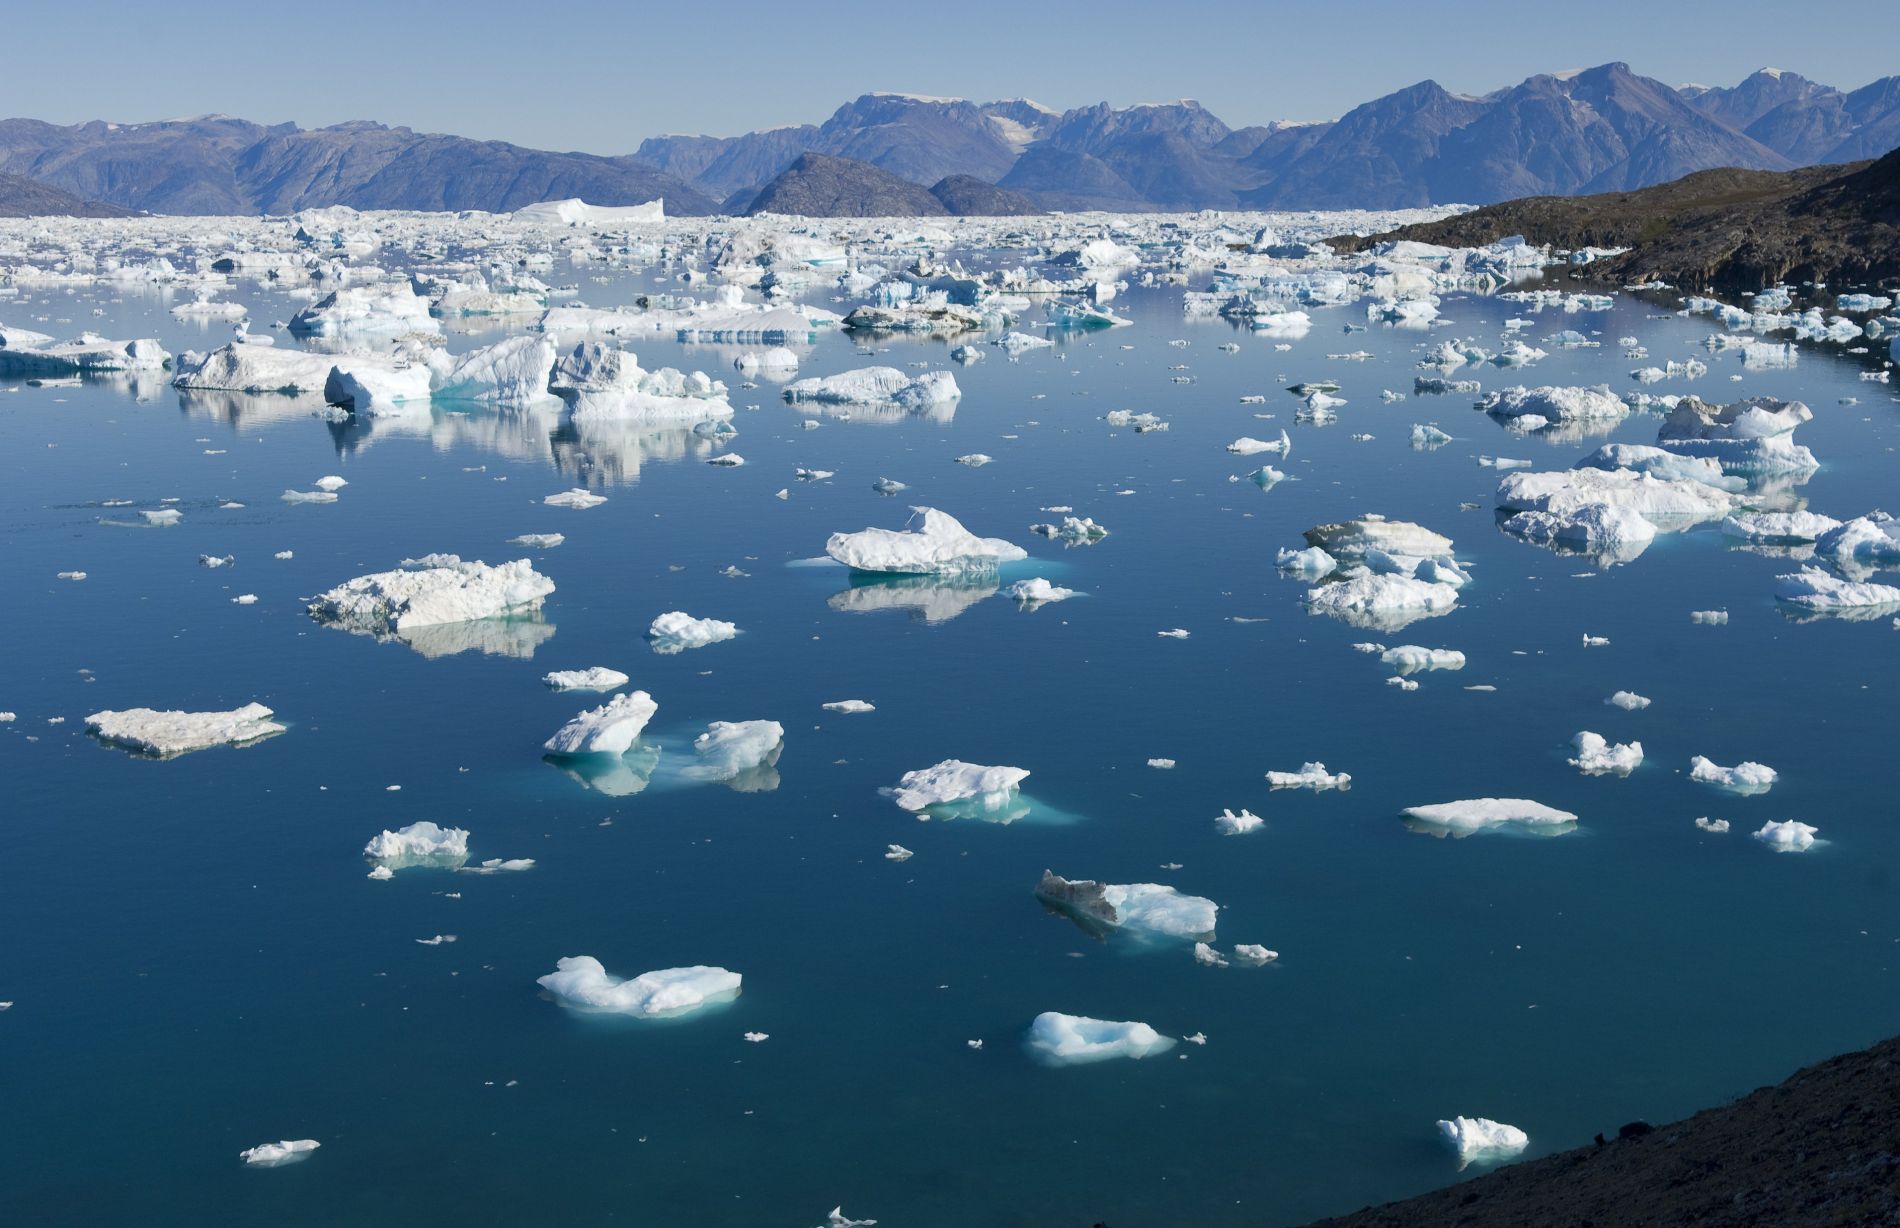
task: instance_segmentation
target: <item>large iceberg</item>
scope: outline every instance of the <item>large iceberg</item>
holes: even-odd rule
[[[1751,474],[1810,473],[1819,466],[1810,450],[1793,442],[1794,429],[1814,416],[1804,403],[1763,396],[1748,398],[1720,408],[1694,397],[1684,397],[1670,411],[1658,434],[1658,445],[1684,455],[1714,459],[1725,472]]]
[[[638,422],[650,425],[694,425],[703,421],[729,419],[734,411],[726,398],[726,385],[699,372],[687,374],[673,368],[645,371],[632,351],[596,341],[582,341],[555,363],[549,381],[550,389],[569,404],[576,421]]]
[[[625,1015],[644,1019],[676,1017],[736,998],[741,990],[742,975],[723,968],[702,965],[650,971],[626,980],[608,974],[599,960],[588,955],[559,958],[556,971],[538,978],[536,982],[566,1006],[590,1012]]]
[[[520,334],[449,360],[445,357],[435,363],[432,391],[437,397],[497,404],[524,404],[550,398],[549,381],[557,355],[554,345],[543,336]]]
[[[1849,581],[1817,568],[1807,567],[1799,571],[1778,577],[1775,593],[1776,599],[1812,614],[1839,614],[1851,617],[1875,616],[1900,605],[1900,587],[1868,582]]]
[[[101,740],[154,756],[169,757],[221,745],[246,745],[285,731],[285,726],[271,720],[273,710],[255,702],[230,711],[193,712],[144,708],[98,711],[85,718],[85,727]]]
[[[826,552],[831,558],[854,569],[867,572],[919,574],[944,573],[989,568],[998,563],[1026,558],[1026,551],[1002,539],[979,538],[967,531],[954,517],[932,508],[914,507],[923,522],[919,529],[906,531],[871,528],[851,533],[834,533],[827,541]]]
[[[1621,421],[1629,412],[1628,406],[1606,386],[1588,387],[1543,386],[1532,388],[1519,386],[1487,394],[1478,404],[1479,409],[1499,419],[1533,421],[1537,424],[1610,423]]]
[[[1032,1056],[1052,1065],[1077,1065],[1115,1058],[1141,1059],[1166,1051],[1174,1045],[1174,1039],[1161,1035],[1146,1023],[1136,1021],[1118,1022],[1045,1011],[1033,1021],[1026,1044]]]

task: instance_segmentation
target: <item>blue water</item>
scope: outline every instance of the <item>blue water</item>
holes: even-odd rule
[[[1218,321],[1183,321],[1177,291],[1137,289],[1117,304],[1135,327],[957,371],[965,393],[952,423],[836,421],[808,431],[771,385],[742,391],[726,350],[641,342],[643,364],[701,366],[733,384],[743,469],[715,469],[683,438],[621,455],[596,510],[543,508],[541,497],[587,480],[557,421],[436,411],[428,432],[331,426],[269,399],[0,384],[0,584],[9,641],[0,686],[5,855],[0,857],[0,1166],[14,1223],[592,1222],[811,1226],[834,1204],[889,1225],[1285,1224],[1456,1180],[1431,1123],[1461,1113],[1519,1124],[1542,1154],[1635,1118],[1672,1119],[1896,1030],[1896,808],[1888,781],[1900,637],[1885,623],[1792,622],[1770,596],[1786,561],[1729,548],[1713,526],[1663,538],[1632,564],[1602,571],[1499,534],[1480,452],[1566,466],[1605,440],[1653,442],[1654,416],[1577,444],[1511,438],[1461,396],[1380,403],[1380,388],[1409,390],[1422,333],[1342,333],[1361,308],[1324,309],[1289,353]],[[521,532],[566,533],[535,565],[557,582],[533,656],[436,656],[315,625],[299,599],[429,550],[500,561]],[[625,670],[661,704],[651,733],[676,748],[709,720],[778,719],[788,730],[776,790],[666,787],[612,797],[541,761],[540,742],[594,696],[547,692],[542,672],[600,664]],[[1008,575],[1044,575],[1087,595],[1029,613],[992,596],[947,619],[833,608],[847,573],[804,566],[834,530],[897,525],[920,503],[1032,550]],[[1272,557],[1312,524],[1371,511],[1451,534],[1476,576],[1452,614],[1379,636],[1306,614]],[[1795,370],[1746,373],[1732,354],[1659,391],[1799,396],[1817,411],[1799,436],[1824,462],[1802,494],[1842,518],[1892,503],[1900,414],[1846,357],[1809,352]],[[1115,882],[1160,880],[1220,902],[1220,944],[1262,942],[1282,955],[1264,970],[1199,968],[1181,945],[1096,940],[1031,898],[1042,870]],[[735,1004],[659,1026],[581,1018],[544,999],[534,979],[582,952],[622,975],[702,961],[745,975]],[[228,708],[257,699],[291,728],[256,746],[144,761],[91,741],[80,718],[103,707]],[[1584,326],[1607,342],[1483,381],[1631,385],[1615,338],[1641,336],[1654,363],[1690,356],[1714,326],[1623,298],[1608,315],[1540,314],[1529,337]],[[1017,824],[914,822],[876,790],[946,757],[1026,766],[1037,813]],[[219,343],[224,327],[174,323],[166,299],[83,290],[0,298],[0,319],[49,332],[161,337],[172,351]],[[1137,1020],[1208,1040],[1150,1060],[1049,1070],[1023,1054],[1021,1035],[1041,1010]],[[1430,840],[1400,823],[1402,807],[1477,795],[1530,796],[1582,816],[1573,836]],[[469,828],[475,857],[535,857],[528,874],[365,876],[359,849],[375,832],[423,819]],[[1470,664],[1402,694],[1352,642],[1458,647]],[[1642,740],[1648,759],[1630,779],[1583,778],[1564,761],[1578,729]],[[672,657],[650,652],[643,629],[668,609],[736,621],[739,639]],[[1692,754],[1771,763],[1783,778],[1766,797],[1732,798],[1686,780]],[[945,360],[943,343],[889,341],[874,360],[828,335],[800,373]],[[1328,376],[1345,385],[1339,424],[1296,427],[1281,382]],[[1495,343],[1518,304],[1454,297],[1439,332]],[[1268,792],[1261,773],[1316,759],[1355,777],[1346,793]],[[1110,528],[1106,542],[1069,551],[1026,531],[1062,503]],[[173,529],[121,527],[102,500],[175,498],[186,519]],[[324,1143],[310,1162],[262,1172],[236,1162],[245,1146],[301,1136]],[[1825,844],[1776,857],[1745,833],[1785,817],[1817,824]],[[285,506],[278,493],[335,472],[351,482],[334,506]],[[1290,459],[1230,457],[1226,441],[1292,432]],[[1116,407],[1158,412],[1173,429],[1141,436],[1099,420]],[[1223,839],[1211,818],[1245,805],[1268,820],[1261,833]],[[236,296],[267,322],[297,306],[248,284]],[[1232,480],[1264,459],[1292,475],[1269,492]],[[600,306],[654,283],[632,275],[587,293]],[[1422,420],[1456,436],[1437,452],[1406,444]],[[1602,704],[1625,687],[1656,701],[1636,714]],[[834,716],[821,703],[869,698],[874,715]],[[795,465],[836,470],[831,482],[793,482]],[[1688,612],[1719,607],[1728,626],[1693,626]],[[1727,837],[1695,830],[1698,814],[1730,819]],[[894,499],[869,489],[880,474],[911,485]]]

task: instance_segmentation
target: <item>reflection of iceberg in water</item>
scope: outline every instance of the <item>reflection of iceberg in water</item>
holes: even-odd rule
[[[403,402],[371,415],[338,416],[330,425],[339,452],[361,452],[378,441],[397,438],[426,439],[438,452],[465,446],[512,460],[552,463],[556,458],[550,441],[560,418],[559,406],[540,405],[473,408],[468,402],[421,402]]]
[[[949,575],[877,575],[853,572],[849,587],[830,596],[826,601],[832,610],[853,613],[870,613],[889,610],[905,610],[929,623],[940,623],[956,617],[980,601],[995,595],[1000,584],[996,569],[980,569]]]
[[[1565,538],[1512,532],[1505,524],[1516,514],[1501,508],[1496,514],[1495,523],[1500,533],[1514,541],[1543,547],[1558,555],[1586,560],[1599,570],[1606,570],[1614,566],[1630,563],[1643,554],[1653,542],[1653,538],[1632,541],[1622,540],[1593,546]]]
[[[1573,820],[1565,823],[1529,824],[1516,824],[1502,828],[1468,827],[1442,823],[1407,815],[1402,818],[1403,825],[1411,832],[1436,838],[1460,840],[1479,834],[1537,837],[1558,837],[1578,830],[1578,823]]]
[[[791,403],[791,408],[809,417],[824,417],[836,420],[887,425],[910,421],[947,425],[953,422],[959,401],[953,400],[937,401],[910,407],[891,401],[863,403],[859,402],[832,403],[802,400]]]
[[[637,480],[642,465],[650,461],[671,461],[710,455],[718,440],[697,435],[691,426],[653,426],[636,422],[583,418],[564,422],[551,436],[552,459],[558,470],[590,485],[627,483]]]
[[[545,756],[543,761],[560,769],[570,778],[584,787],[607,796],[622,797],[639,794],[648,787],[660,758],[660,746],[637,743],[622,755]]]
[[[297,395],[175,388],[180,409],[189,417],[214,421],[239,429],[257,428],[294,420],[307,420],[323,412],[326,407],[322,397],[314,394]]]
[[[373,634],[379,639],[393,639],[406,645],[423,656],[432,659],[473,651],[488,655],[530,660],[538,648],[555,633],[556,627],[537,616],[517,616],[428,625],[398,630],[392,634],[380,634],[353,627],[343,628],[359,634]]]

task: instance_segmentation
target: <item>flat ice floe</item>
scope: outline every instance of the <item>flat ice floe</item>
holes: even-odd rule
[[[1529,1137],[1517,1127],[1483,1118],[1460,1117],[1437,1121],[1436,1126],[1441,1140],[1457,1154],[1462,1166],[1467,1163],[1506,1159],[1519,1154],[1529,1146]]]
[[[1467,662],[1464,653],[1456,650],[1436,649],[1415,645],[1402,645],[1384,650],[1379,657],[1382,663],[1393,668],[1397,673],[1407,675],[1418,672],[1442,670],[1462,670]]]
[[[860,714],[875,711],[874,705],[868,701],[853,699],[840,701],[828,702],[821,705],[824,710],[844,714]]]
[[[625,980],[608,974],[599,960],[588,955],[559,958],[556,971],[538,978],[536,982],[565,1006],[589,1012],[622,1015],[645,1019],[677,1017],[735,999],[741,990],[742,975],[723,968],[704,965],[655,970]]]
[[[403,569],[361,576],[320,595],[307,606],[315,619],[360,633],[380,635],[433,625],[480,620],[533,612],[555,588],[553,582],[535,571],[527,559],[491,566],[479,561],[466,562],[454,555],[433,555],[405,562]]]
[[[322,1146],[317,1139],[300,1139],[264,1143],[244,1150],[239,1153],[240,1160],[247,1165],[255,1167],[277,1167],[307,1159],[310,1153]]]
[[[835,533],[827,540],[826,553],[833,559],[856,570],[875,573],[938,574],[990,568],[1001,562],[1026,559],[1026,551],[1004,540],[976,537],[951,515],[926,506],[911,509],[924,521],[914,532],[871,528],[852,533]]]
[[[1576,829],[1578,816],[1528,799],[1502,798],[1478,798],[1406,808],[1402,813],[1430,833],[1463,836],[1484,830],[1508,828],[1543,835],[1560,835]]]
[[[893,404],[915,412],[954,404],[962,396],[953,373],[946,371],[930,371],[914,377],[894,367],[870,367],[829,376],[801,379],[787,385],[783,393],[785,401],[795,403],[860,405]]]
[[[1602,735],[1589,731],[1580,731],[1571,742],[1576,755],[1568,761],[1586,775],[1612,774],[1625,777],[1642,763],[1643,749],[1640,742],[1634,741],[1624,744],[1610,744]]]
[[[607,497],[599,495],[582,488],[571,488],[570,490],[547,496],[541,501],[547,506],[585,510],[607,503]]]
[[[285,731],[285,726],[271,720],[273,710],[255,702],[230,711],[193,712],[144,708],[98,711],[84,718],[87,730],[103,741],[151,756],[170,757],[221,745],[244,746]]]
[[[1374,630],[1397,631],[1419,619],[1447,613],[1455,607],[1458,599],[1458,587],[1397,575],[1369,574],[1312,588],[1307,592],[1306,603],[1312,613],[1336,617],[1352,626]]]
[[[1050,1065],[1078,1065],[1116,1058],[1142,1059],[1164,1052],[1175,1044],[1173,1038],[1162,1036],[1146,1023],[1135,1021],[1107,1021],[1055,1012],[1043,1012],[1033,1021],[1026,1044],[1030,1054]]]
[[[736,637],[739,631],[735,623],[709,618],[696,618],[681,611],[672,611],[655,617],[647,632],[653,651],[664,654],[675,654],[690,649],[702,647]]]
[[[626,685],[631,680],[627,674],[605,667],[596,666],[581,670],[553,671],[543,676],[543,684],[556,690],[578,690],[611,691]]]
[[[1775,592],[1776,599],[1811,614],[1839,616],[1852,619],[1878,617],[1900,605],[1900,587],[1868,582],[1849,581],[1815,567],[1808,568],[1778,577]]]
[[[1046,869],[1034,892],[1037,898],[1088,924],[1169,938],[1210,940],[1215,936],[1217,905],[1207,898],[1186,895],[1171,886],[1149,883],[1107,884],[1089,880],[1068,880]]]
[[[1779,853],[1808,851],[1816,841],[1817,827],[1796,821],[1769,821],[1752,835],[1754,839]]]
[[[1014,814],[1020,783],[1030,774],[1029,770],[1008,766],[986,766],[953,759],[943,761],[929,768],[906,772],[896,786],[881,791],[902,808],[925,817],[982,817],[986,815]]]
[[[614,696],[606,705],[583,711],[572,718],[544,743],[544,750],[553,755],[621,755],[630,749],[657,711],[657,703],[643,690]]]
[[[1778,773],[1767,765],[1751,761],[1745,761],[1732,767],[1720,766],[1704,756],[1694,756],[1691,761],[1690,780],[1709,784],[1729,792],[1744,795],[1755,795],[1767,792],[1778,779]]]

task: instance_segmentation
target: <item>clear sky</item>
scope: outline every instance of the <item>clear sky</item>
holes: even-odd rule
[[[1560,5],[1490,0],[1201,0],[897,3],[821,0],[552,0],[536,3],[331,0],[247,5],[224,0],[70,0],[6,5],[0,114],[68,123],[98,118],[128,122],[215,112],[311,127],[356,118],[556,149],[625,154],[645,136],[676,131],[721,134],[823,119],[843,101],[874,89],[976,98],[1031,97],[1059,109],[1106,100],[1116,105],[1193,96],[1231,124],[1334,117],[1358,103],[1429,77],[1457,92],[1484,93],[1534,74],[1621,60],[1662,81],[1731,84],[1767,64],[1850,89],[1900,71],[1900,5],[1888,0],[1811,11],[1781,0],[1606,0]]]

